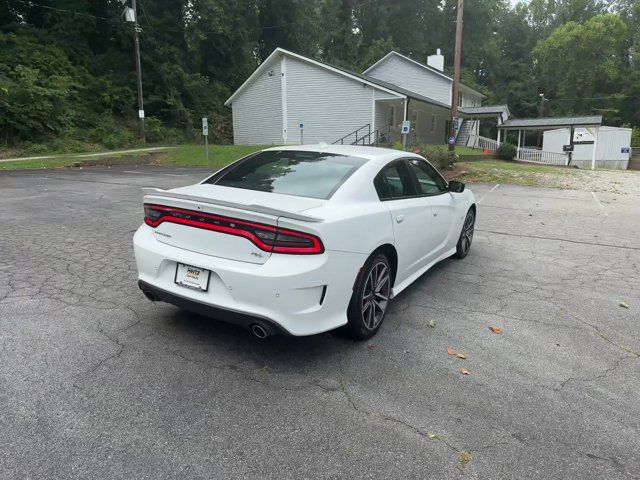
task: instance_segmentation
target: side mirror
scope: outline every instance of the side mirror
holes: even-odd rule
[[[465,189],[465,184],[462,182],[453,180],[448,183],[448,187],[450,192],[459,193],[463,192]]]

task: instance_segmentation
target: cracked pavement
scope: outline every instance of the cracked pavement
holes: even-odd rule
[[[242,329],[147,300],[137,288],[131,238],[142,219],[141,186],[171,187],[193,183],[209,173],[197,168],[118,167],[0,173],[0,478],[64,479],[107,478],[435,478],[619,479],[640,477],[640,196],[598,193],[513,186],[470,185],[479,200],[477,229],[471,254],[464,260],[444,260],[394,300],[382,330],[370,342],[354,343],[334,333],[304,338],[275,337],[260,342]],[[446,354],[449,347],[467,355],[465,361]],[[502,335],[489,332],[489,325],[504,328]]]

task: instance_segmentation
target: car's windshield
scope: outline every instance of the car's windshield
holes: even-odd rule
[[[205,183],[209,183],[223,186],[308,197],[326,199],[330,198],[345,180],[368,160],[361,158],[331,153],[281,150],[283,151],[263,151],[242,160],[208,179]]]

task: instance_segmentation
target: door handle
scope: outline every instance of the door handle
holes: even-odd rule
[[[396,218],[397,223],[401,223],[403,222],[405,217],[403,216],[405,215],[399,214],[401,215],[397,215]]]
[[[433,212],[433,216],[436,217],[440,214],[439,213],[438,211],[434,209]]]

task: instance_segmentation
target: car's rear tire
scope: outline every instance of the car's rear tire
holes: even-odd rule
[[[467,213],[456,248],[455,257],[459,259],[465,258],[468,254],[470,250],[474,232],[475,222],[475,209],[470,208]]]
[[[384,320],[390,300],[393,274],[388,258],[382,253],[377,253],[369,258],[360,272],[348,309],[348,323],[345,329],[348,336],[357,340],[364,340],[370,338],[378,332]]]

